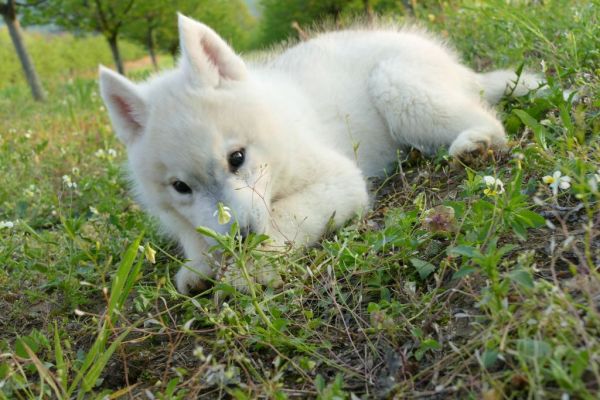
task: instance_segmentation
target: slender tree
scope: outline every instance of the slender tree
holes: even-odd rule
[[[120,53],[118,43],[125,25],[130,20],[133,7],[137,0],[46,0],[28,14],[31,22],[38,23],[52,23],[69,30],[88,32],[97,32],[102,34],[109,44],[115,65],[120,73],[124,74],[124,65]]]
[[[15,0],[8,0],[0,4],[0,12],[8,28],[9,33],[17,54],[30,89],[35,100],[40,101],[45,101],[45,94],[40,83],[39,78],[29,55],[25,46],[22,33],[17,15],[17,7],[23,5]]]
[[[131,12],[132,16],[127,24],[124,28],[124,36],[143,44],[146,48],[151,59],[154,69],[158,69],[157,53],[159,49],[158,38],[161,26],[166,24],[170,26],[175,27],[169,20],[176,20],[176,11],[185,11],[180,8],[182,1],[145,0],[136,2]]]

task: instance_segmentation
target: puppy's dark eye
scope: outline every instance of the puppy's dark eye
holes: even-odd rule
[[[244,149],[240,149],[242,150],[235,151],[230,154],[228,158],[228,161],[230,166],[234,171],[238,169],[244,162],[245,158],[245,153]]]
[[[184,194],[190,194],[192,193],[192,189],[185,183],[183,181],[177,180],[172,183],[173,188],[179,193]]]

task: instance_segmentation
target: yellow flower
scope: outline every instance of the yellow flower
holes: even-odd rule
[[[213,215],[217,216],[218,222],[220,225],[224,225],[228,223],[231,219],[231,209],[228,207],[223,205],[220,201],[217,205],[217,209]]]
[[[156,252],[149,244],[146,244],[144,247],[144,253],[146,260],[148,260],[151,264],[155,264],[156,262],[155,258]]]
[[[549,184],[551,184],[555,182],[555,179],[551,176],[544,176],[542,179],[544,183]]]

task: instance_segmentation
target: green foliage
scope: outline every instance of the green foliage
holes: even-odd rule
[[[132,13],[135,17],[125,25],[124,35],[148,47],[150,34],[157,49],[176,55],[179,43],[176,13],[180,12],[210,26],[238,51],[244,51],[252,44],[255,21],[249,12],[247,6],[243,0],[204,0],[200,1],[182,0],[167,2],[158,0],[135,2]]]
[[[301,29],[306,30],[323,25],[332,25],[336,27],[343,27],[348,24],[352,24],[357,19],[367,20],[376,16],[390,17],[394,19],[400,19],[411,16],[426,16],[434,10],[439,10],[439,0],[428,0],[415,2],[405,1],[379,0],[261,0],[262,9],[260,45],[265,46],[282,41],[290,37],[297,38],[299,34],[292,25],[297,24]]]

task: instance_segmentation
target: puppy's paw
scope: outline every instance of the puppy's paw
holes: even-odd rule
[[[267,263],[265,263],[258,261],[250,260],[246,262],[245,266],[247,273],[247,277],[241,268],[237,265],[235,263],[227,265],[221,272],[221,280],[242,292],[248,293],[250,285],[254,285],[258,284],[275,288],[283,287],[283,281],[281,277],[274,267]]]
[[[479,158],[486,157],[489,149],[500,151],[506,150],[506,138],[503,131],[470,129],[462,132],[453,142],[449,149],[449,155],[468,162]]]
[[[184,265],[180,268],[175,277],[175,286],[180,293],[187,295],[200,292],[205,290],[209,287],[206,280],[209,276],[202,272],[209,268],[203,264]]]

